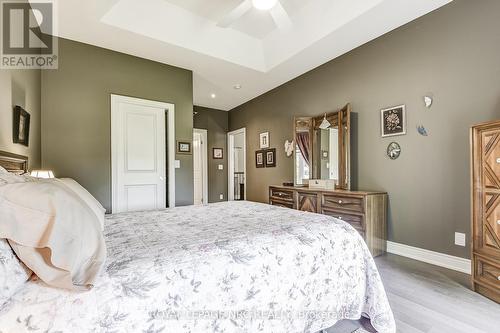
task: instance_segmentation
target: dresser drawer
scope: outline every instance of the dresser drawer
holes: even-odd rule
[[[286,208],[295,209],[295,206],[293,202],[281,200],[271,198],[270,200],[270,204],[274,206],[277,206]]]
[[[270,191],[270,197],[275,198],[277,198],[281,200],[292,201],[294,201],[294,191],[290,190],[281,189],[271,188]]]
[[[363,219],[364,219],[363,216],[345,213],[323,207],[322,212],[322,214],[331,216],[348,223],[352,226],[357,230],[364,233],[365,231]]]
[[[475,278],[479,282],[483,282],[491,286],[496,288],[500,294],[500,263],[496,264],[491,263],[488,261],[482,260],[480,257],[476,257],[475,272]]]
[[[298,192],[298,210],[315,213],[317,213],[318,209],[318,201],[317,194],[305,192]]]
[[[323,198],[322,205],[324,207],[335,209],[349,210],[350,211],[364,213],[364,202],[363,198],[358,197],[344,196],[336,194],[323,194]]]

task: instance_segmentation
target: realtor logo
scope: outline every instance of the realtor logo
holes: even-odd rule
[[[1,1],[1,15],[2,19],[1,30],[2,44],[1,55],[1,68],[6,69],[57,69],[57,38],[55,37],[54,6],[55,4],[51,1],[46,0],[44,1],[18,2],[14,1]]]

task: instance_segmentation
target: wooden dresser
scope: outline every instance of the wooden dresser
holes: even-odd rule
[[[479,125],[472,128],[471,135],[472,165],[472,278],[474,290],[500,303],[500,121],[496,121]]]
[[[381,192],[348,191],[340,190],[320,190],[303,187],[271,186],[269,189],[269,203],[273,205],[328,215],[342,220],[352,225],[364,238],[371,252],[374,257],[382,254],[386,251],[387,229],[387,193]]]

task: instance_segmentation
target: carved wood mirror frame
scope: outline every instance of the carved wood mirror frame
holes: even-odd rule
[[[326,113],[326,118],[331,125],[338,128],[338,149],[339,153],[338,168],[339,179],[336,188],[339,189],[350,190],[351,186],[350,175],[351,163],[350,158],[351,150],[350,152],[351,105],[347,104],[346,106],[334,112]],[[312,179],[317,179],[320,173],[319,168],[321,166],[316,163],[317,155],[321,153],[318,149],[317,131],[325,116],[324,114],[314,117],[294,117],[294,130],[293,134],[295,145],[297,145],[296,132],[308,132],[310,137],[310,143],[308,148],[310,152],[310,167]],[[293,161],[294,165],[294,182],[297,186],[296,155],[296,150],[294,149]]]

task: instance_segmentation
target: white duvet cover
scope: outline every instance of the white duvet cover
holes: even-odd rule
[[[375,264],[363,240],[353,228],[343,222],[330,217],[248,202],[231,202],[194,207],[183,207],[160,211],[117,214],[107,218],[105,229],[108,257],[105,268],[93,289],[87,293],[54,289],[35,279],[31,281],[0,309],[0,333],[35,332],[46,333],[67,332],[145,332],[150,333],[257,332],[290,333],[315,332],[332,326],[340,319],[357,319],[362,315],[369,317],[373,326],[380,332],[395,332],[394,319]]]

